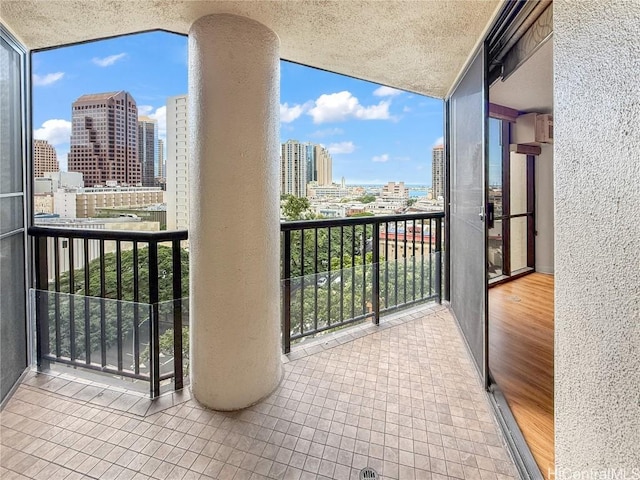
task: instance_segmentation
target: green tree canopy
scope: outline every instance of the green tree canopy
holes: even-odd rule
[[[290,221],[295,220],[309,219],[313,217],[309,200],[305,197],[298,197],[291,195],[287,195],[282,205],[283,213],[286,219]]]

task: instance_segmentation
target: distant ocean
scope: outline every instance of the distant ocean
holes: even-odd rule
[[[409,198],[413,198],[426,197],[428,192],[429,187],[425,185],[404,185],[411,190],[409,190]],[[373,190],[381,191],[382,185],[367,184],[363,184],[353,185],[347,184],[348,187],[361,187],[366,188],[368,191]]]
[[[424,197],[427,195],[429,187],[424,185],[405,185],[409,190],[409,194],[410,198],[415,198]],[[368,190],[380,190],[383,185],[373,184],[365,184],[351,185],[347,185],[352,187],[355,186],[363,187]]]

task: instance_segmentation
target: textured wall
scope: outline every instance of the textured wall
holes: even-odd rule
[[[555,140],[555,169],[556,269],[555,380],[556,464],[563,479],[580,472],[600,472],[615,468],[626,468],[626,478],[638,478],[640,474],[640,118],[640,1],[562,0],[554,2]]]
[[[191,385],[196,399],[215,410],[234,410],[249,406],[269,394],[281,379],[280,325],[279,134],[279,41],[276,34],[258,22],[234,15],[210,15],[197,20],[191,28],[189,38],[189,136],[191,157],[189,166],[190,188],[190,305]]]

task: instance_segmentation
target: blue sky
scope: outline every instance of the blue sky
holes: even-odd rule
[[[334,182],[344,176],[349,184],[376,183],[395,181],[424,185],[431,185],[431,149],[442,137],[442,101],[287,62],[281,62],[281,141],[294,139],[324,144],[332,154]],[[66,168],[66,155],[69,149],[71,105],[82,94],[122,90],[128,90],[136,100],[140,112],[158,120],[161,139],[165,136],[166,97],[187,93],[187,37],[160,32],[153,32],[33,53],[33,121],[35,138],[47,139],[56,147],[62,169]]]

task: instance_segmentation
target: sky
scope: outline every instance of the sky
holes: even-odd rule
[[[288,62],[281,61],[280,142],[290,139],[321,144],[330,150],[333,160],[333,180],[338,183],[344,176],[348,184],[381,184],[390,181],[403,181],[408,184],[431,186],[431,152],[434,145],[442,142],[443,102],[439,100]],[[71,104],[83,94],[125,90],[132,94],[137,103],[140,115],[147,115],[158,120],[160,139],[166,136],[166,97],[187,93],[188,50],[186,37],[164,32],[152,32],[82,44],[34,53],[32,57],[33,85],[33,116],[34,138],[47,140],[56,147],[61,167],[65,171],[71,128]]]

